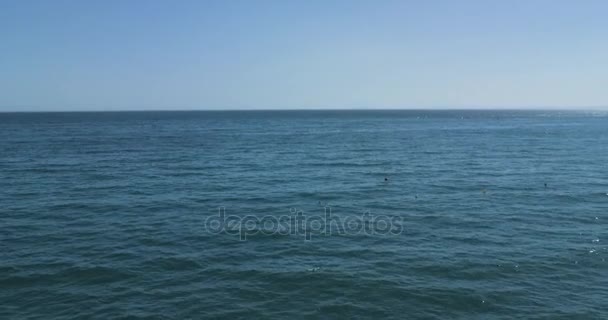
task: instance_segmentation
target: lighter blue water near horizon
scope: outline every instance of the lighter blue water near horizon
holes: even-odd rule
[[[523,319],[607,319],[608,311],[608,114],[604,112],[500,111],[283,111],[199,112],[0,113],[0,319],[130,319],[266,318]],[[262,233],[263,226],[254,225],[246,240],[232,232],[210,230],[207,218],[216,217],[221,206],[229,216],[289,216],[294,208],[308,216],[323,216],[326,206],[338,220],[367,215],[399,218],[400,234],[380,233],[314,234],[309,242],[302,234]]]

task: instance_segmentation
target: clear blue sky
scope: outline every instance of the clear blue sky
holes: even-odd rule
[[[601,107],[608,106],[608,0],[539,1],[535,0],[480,1],[372,1],[308,1],[222,0],[216,1],[0,0],[0,111],[43,110],[202,109],[345,108]]]

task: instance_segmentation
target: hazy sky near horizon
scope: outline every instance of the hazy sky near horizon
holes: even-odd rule
[[[608,106],[608,1],[599,0],[567,1],[530,0],[494,1],[392,1],[386,0],[244,1],[146,1],[142,0],[64,1],[1,0],[0,5],[0,111],[64,110],[211,109],[337,108],[396,108],[595,107]]]

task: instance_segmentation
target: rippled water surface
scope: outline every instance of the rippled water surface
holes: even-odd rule
[[[608,319],[608,116],[604,113],[521,111],[259,111],[255,112],[161,112],[0,114],[0,318],[9,319],[299,318],[506,319]],[[398,218],[399,233],[359,232],[313,234],[310,240],[298,232],[269,232],[258,224],[250,225],[244,241],[238,228],[222,232],[210,228],[209,217],[220,218],[219,211],[234,217],[278,217],[300,212],[305,216],[323,216],[329,207],[335,219],[377,216]]]

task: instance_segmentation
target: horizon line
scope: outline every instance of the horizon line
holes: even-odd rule
[[[239,108],[217,109],[218,108],[196,109],[192,108],[168,109],[160,108],[156,109],[152,108],[148,109],[102,109],[80,110],[61,109],[49,110],[32,110],[6,111],[0,110],[0,114],[13,113],[74,113],[127,112],[222,112],[255,111],[608,111],[608,106],[579,106],[559,107],[552,106],[548,107],[449,107],[415,107],[393,108],[373,108],[369,107],[351,108]]]

